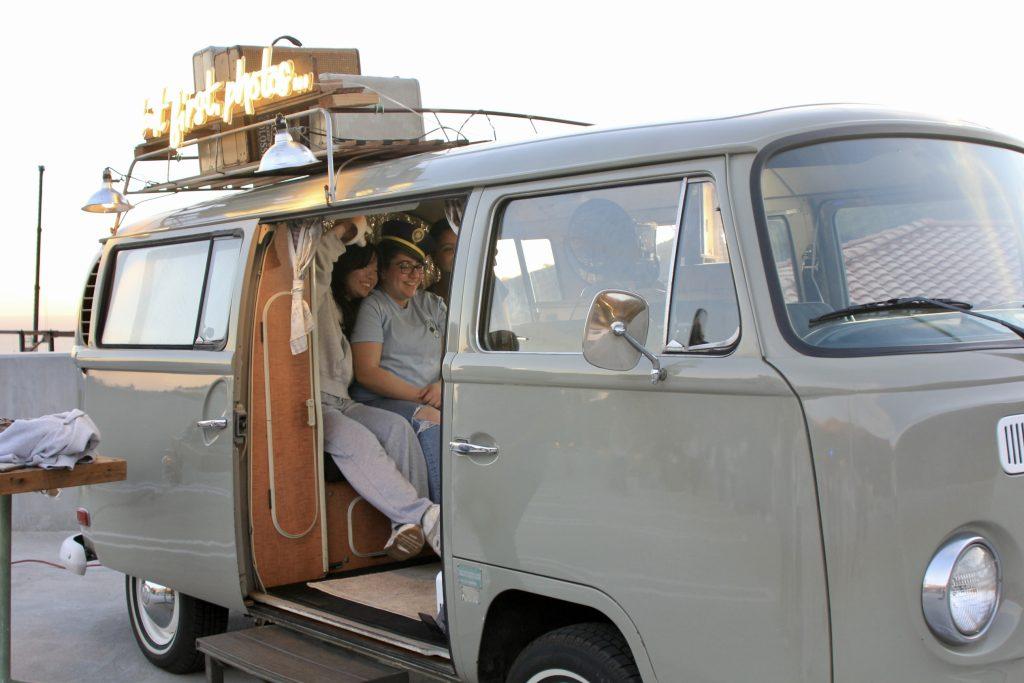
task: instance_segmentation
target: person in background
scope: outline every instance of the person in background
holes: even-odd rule
[[[430,255],[440,272],[440,278],[427,290],[437,295],[447,303],[449,302],[451,285],[452,271],[453,271],[457,236],[446,219],[442,218],[432,225],[429,232],[433,245]]]
[[[408,422],[388,411],[360,404],[350,397],[349,388],[353,375],[352,356],[349,342],[343,331],[342,311],[332,294],[331,282],[336,260],[347,251],[346,242],[355,239],[360,232],[354,221],[341,221],[323,235],[315,253],[316,280],[314,305],[317,312],[317,328],[319,351],[319,373],[325,449],[356,492],[392,521],[392,533],[384,549],[392,559],[403,560],[418,554],[426,540],[440,557],[440,508],[425,496],[428,491],[425,460],[417,438]],[[373,276],[364,273],[343,278],[342,291],[352,299],[372,288]]]
[[[366,404],[395,412],[410,422],[416,429],[427,465],[431,501],[440,500],[440,458],[441,358],[447,312],[446,304],[439,296],[422,290],[425,262],[432,243],[426,230],[401,220],[390,220],[383,224],[379,246],[380,286],[362,302],[352,337],[352,346],[357,384],[353,389],[353,396]]]

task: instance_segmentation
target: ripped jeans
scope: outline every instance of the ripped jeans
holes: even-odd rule
[[[353,399],[369,406],[390,411],[399,415],[408,421],[415,431],[421,447],[425,461],[428,480],[429,498],[431,502],[440,503],[441,493],[441,428],[437,423],[413,417],[421,404],[411,401],[382,397],[354,383],[350,389]]]

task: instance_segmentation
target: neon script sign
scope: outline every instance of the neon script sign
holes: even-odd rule
[[[171,149],[179,147],[188,133],[211,120],[219,118],[230,125],[237,110],[244,110],[246,114],[254,115],[256,106],[266,102],[312,91],[315,86],[314,73],[297,73],[292,59],[272,65],[272,48],[263,48],[260,70],[245,72],[246,61],[243,56],[236,61],[234,79],[225,82],[215,81],[213,68],[206,71],[204,89],[194,93],[163,89],[160,98],[146,99],[144,114],[144,134],[146,138],[168,136]]]

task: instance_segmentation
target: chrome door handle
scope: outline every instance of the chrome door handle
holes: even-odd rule
[[[204,429],[218,429],[218,430],[227,428],[228,424],[228,418],[216,418],[218,419],[200,420],[196,422],[197,426]]]
[[[497,455],[499,451],[498,446],[482,446],[469,443],[465,441],[457,441],[450,442],[450,449],[457,455]]]

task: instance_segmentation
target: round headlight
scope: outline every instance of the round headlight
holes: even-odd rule
[[[945,543],[933,557],[925,573],[922,590],[922,606],[926,622],[936,636],[949,644],[964,644],[979,639],[991,624],[999,603],[1001,587],[1001,575],[998,558],[991,544],[983,537],[972,534],[958,534]]]

